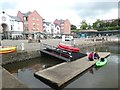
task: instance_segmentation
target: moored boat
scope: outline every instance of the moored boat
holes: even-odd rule
[[[1,47],[0,50],[0,54],[5,54],[13,52],[17,52],[16,51],[17,48],[12,46],[13,47]]]
[[[103,66],[107,63],[107,59],[106,58],[102,58],[100,59],[96,62],[96,66]]]
[[[71,46],[59,44],[58,47],[58,48],[62,49],[73,52],[79,52],[80,50],[80,48],[76,48]]]

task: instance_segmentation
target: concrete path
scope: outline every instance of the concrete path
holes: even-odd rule
[[[58,46],[58,45],[61,41],[61,39],[47,39],[45,40],[41,40],[41,43],[35,42],[33,43],[28,43],[28,40],[3,40],[2,42],[2,46],[17,46],[17,51],[21,51],[22,49],[22,43],[24,43],[24,50],[27,51],[31,51],[40,50],[40,46],[41,44],[42,43],[54,46]],[[101,44],[104,42],[100,41],[96,41],[96,42],[83,38],[76,38],[75,41],[76,43],[74,44],[80,47],[80,48],[86,46],[92,46],[96,44]],[[68,44],[66,43],[70,44],[73,42],[67,41],[64,43]]]
[[[84,57],[75,61],[71,62],[67,62],[60,64],[57,65],[46,69],[42,71],[39,71],[35,73],[35,76],[39,78],[40,76],[40,78],[48,80],[50,82],[55,84],[55,86],[59,87],[63,85],[63,84],[67,82],[78,75],[79,74],[83,72],[92,66],[98,61],[96,60],[92,61],[88,61],[88,56]],[[106,57],[111,54],[108,52],[99,52],[100,57]]]
[[[20,82],[17,78],[10,74],[9,72],[0,66],[0,69],[2,71],[2,77],[0,77],[0,80],[2,80],[2,83],[1,83],[2,85],[1,86],[2,86],[2,88],[29,88]],[[1,78],[3,78],[1,79]]]

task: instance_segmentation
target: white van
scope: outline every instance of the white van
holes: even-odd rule
[[[65,36],[65,41],[72,41],[73,40],[73,36]]]

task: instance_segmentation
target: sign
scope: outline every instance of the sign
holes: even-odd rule
[[[7,20],[5,16],[2,16],[1,20],[2,18],[2,21],[6,21]]]

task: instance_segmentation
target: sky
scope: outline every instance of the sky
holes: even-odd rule
[[[46,20],[44,21],[53,22],[56,18],[59,19],[68,19],[71,23],[72,24],[78,26],[81,24],[79,23],[83,21],[81,20],[86,20],[86,22],[91,24],[96,21],[96,19],[104,20],[109,19],[114,19],[118,18],[118,4],[119,0],[0,0],[0,12],[4,11],[3,10],[8,14],[14,16],[16,16],[18,11],[20,10],[21,12],[25,13],[29,11],[33,12],[35,10]]]

